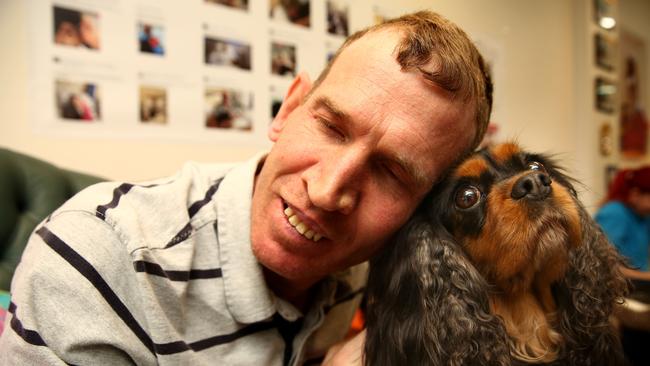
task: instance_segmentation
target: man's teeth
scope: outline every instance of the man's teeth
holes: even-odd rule
[[[298,217],[290,207],[287,207],[284,212],[290,224],[302,235],[308,239],[313,240],[311,241],[318,242],[322,238],[321,234],[317,233],[304,223],[300,221]]]

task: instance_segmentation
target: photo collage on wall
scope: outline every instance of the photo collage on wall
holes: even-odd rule
[[[165,137],[212,141],[226,135],[225,141],[264,141],[269,122],[274,118],[293,79],[300,72],[307,72],[313,81],[350,33],[351,0],[205,0],[191,3],[161,2],[150,0],[122,1],[82,0],[28,0],[28,23],[33,34],[30,48],[33,85],[41,85],[31,94],[35,104],[45,106],[33,112],[36,130],[64,135]]]

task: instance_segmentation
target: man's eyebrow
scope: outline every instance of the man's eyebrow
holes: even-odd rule
[[[326,109],[328,113],[332,114],[336,118],[340,120],[349,120],[349,115],[345,112],[333,101],[329,98],[325,96],[319,96],[315,99],[314,104],[316,108],[322,108]]]
[[[403,157],[398,155],[393,157],[392,160],[402,168],[413,180],[418,187],[427,187],[431,183],[429,179],[425,176],[421,170],[416,167],[413,163]]]

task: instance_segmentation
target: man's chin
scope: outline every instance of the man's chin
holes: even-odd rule
[[[284,265],[280,266],[273,263],[268,266],[263,265],[264,276],[268,286],[280,295],[283,292],[299,292],[308,290],[310,288],[324,277],[313,274],[313,268],[305,268],[305,266],[291,265]]]

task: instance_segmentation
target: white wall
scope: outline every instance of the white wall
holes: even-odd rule
[[[399,2],[406,9],[428,8],[441,13],[457,23],[473,36],[485,37],[495,42],[498,47],[501,72],[495,92],[501,136],[517,138],[525,146],[538,151],[558,153],[570,172],[575,171],[588,186],[600,183],[585,173],[583,160],[592,155],[591,151],[580,154],[579,149],[590,149],[575,143],[582,137],[576,123],[576,82],[574,25],[575,11],[571,1],[507,0],[438,0],[421,1],[411,0]],[[89,139],[53,137],[36,135],[30,125],[29,110],[39,106],[28,106],[27,89],[27,42],[25,6],[21,0],[0,0],[0,103],[0,145],[41,157],[61,166],[101,175],[112,179],[138,180],[168,174],[175,171],[184,160],[229,161],[242,159],[254,153],[253,147],[222,147],[210,144],[177,143],[127,139]],[[647,27],[647,18],[637,14],[639,24]],[[395,1],[376,1],[388,7],[394,7]]]

